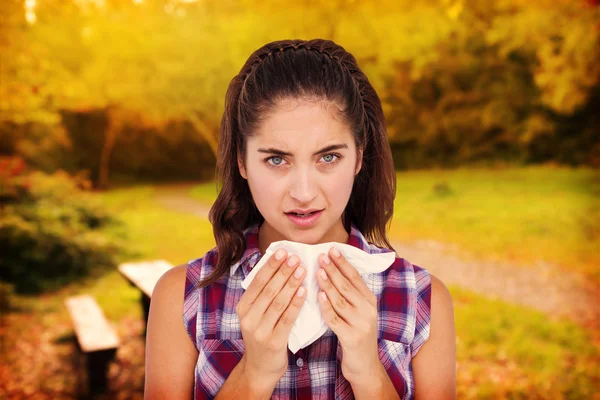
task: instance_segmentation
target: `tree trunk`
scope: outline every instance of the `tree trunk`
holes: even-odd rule
[[[107,111],[108,124],[105,136],[105,139],[101,154],[97,187],[101,189],[107,189],[109,183],[110,163],[111,157],[117,137],[122,125],[121,117],[116,109],[110,108]]]
[[[187,115],[190,121],[194,127],[207,142],[215,157],[215,160],[217,157],[218,143],[217,139],[214,134],[214,131],[210,128],[208,124],[203,121],[193,112],[189,112]]]

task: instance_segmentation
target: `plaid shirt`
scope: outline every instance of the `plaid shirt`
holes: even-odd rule
[[[187,268],[183,318],[188,333],[199,353],[195,371],[194,399],[213,399],[244,353],[244,344],[235,307],[244,292],[240,284],[262,256],[258,247],[258,224],[245,230],[246,249],[240,261],[231,266],[229,274],[207,287],[199,289],[195,285],[213,270],[218,256],[216,248],[211,250],[202,258],[190,261]],[[397,257],[391,267],[384,272],[364,275],[365,282],[378,299],[378,341],[379,357],[401,398],[411,399],[415,396],[411,360],[429,336],[431,287],[430,275],[426,270]],[[341,348],[335,335],[329,328],[324,335],[312,344],[294,354],[288,349],[288,370],[276,385],[271,399],[354,399],[352,388],[341,372]],[[348,243],[371,254],[390,251],[368,243],[353,224]]]

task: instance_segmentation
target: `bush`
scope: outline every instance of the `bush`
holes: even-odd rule
[[[0,312],[4,312],[12,309],[13,305],[14,288],[13,285],[0,281]]]
[[[103,229],[118,222],[102,206],[94,196],[88,191],[89,181],[60,172],[50,175],[41,172],[23,173],[22,162],[17,159],[4,159],[0,164],[1,201],[4,206],[0,226],[0,245],[3,250],[3,255],[0,259],[0,280],[14,284],[16,292],[29,293],[54,289],[74,279],[88,275],[92,271],[115,264],[115,257],[122,248],[118,240],[107,235]]]

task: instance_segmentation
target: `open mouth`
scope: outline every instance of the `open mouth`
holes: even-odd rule
[[[320,210],[316,211],[315,211],[307,213],[301,214],[302,213],[291,212],[286,214],[291,215],[298,217],[303,218],[311,217],[310,216],[315,214],[316,213],[320,212]]]
[[[298,227],[305,229],[313,226],[316,224],[324,210],[316,210],[309,212],[303,213],[294,211],[285,213],[289,220],[293,223]]]

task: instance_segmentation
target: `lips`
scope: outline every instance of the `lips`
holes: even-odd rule
[[[315,225],[324,210],[293,210],[285,213],[289,220],[293,223],[298,227],[304,229],[310,228]]]
[[[299,216],[307,216],[323,210],[315,209],[310,209],[306,210],[298,209],[287,211],[286,214],[291,214]]]
[[[307,212],[290,212],[286,214],[289,214],[301,217],[307,217],[316,213],[317,212],[319,212],[316,209],[315,211]]]

